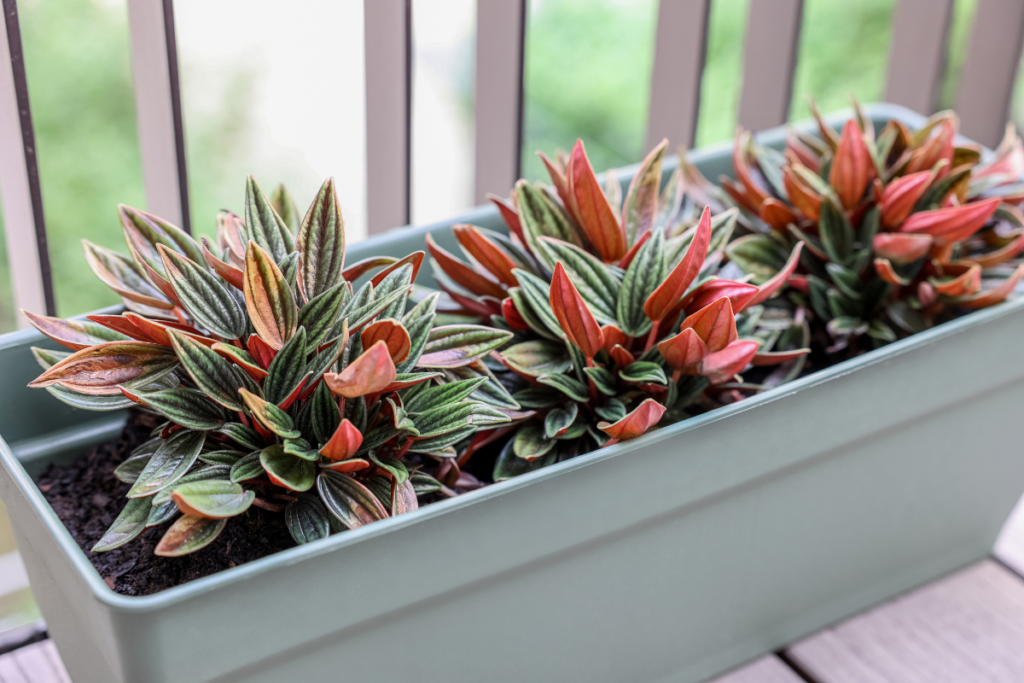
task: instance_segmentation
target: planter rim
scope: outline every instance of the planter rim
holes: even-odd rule
[[[480,502],[508,494],[521,488],[617,457],[760,406],[890,359],[959,333],[972,326],[1001,318],[1024,306],[1024,297],[969,314],[756,395],[643,435],[639,438],[599,449],[586,455],[426,506],[414,512],[381,521],[310,544],[299,546],[146,596],[125,596],[108,588],[0,434],[0,458],[13,479],[26,495],[36,513],[85,580],[95,599],[117,612],[138,614],[153,612],[184,602],[238,581],[243,581],[281,566],[286,566],[401,529],[424,520],[453,512]],[[897,105],[872,104],[863,106],[868,114],[911,122],[925,119],[921,116]],[[0,336],[0,348],[7,348],[44,338],[36,330],[26,329]],[[732,141],[724,141],[689,153],[692,161],[731,148]],[[405,234],[424,234],[450,224],[445,222],[416,228],[402,228]],[[389,239],[394,230],[361,242],[370,248]],[[473,216],[494,211],[487,207],[478,207],[460,216],[471,221]],[[848,109],[830,115],[825,119],[830,123],[850,118]],[[634,173],[638,165],[623,168],[623,174]],[[804,122],[793,127],[808,128],[813,122]],[[119,306],[102,312],[117,311]]]

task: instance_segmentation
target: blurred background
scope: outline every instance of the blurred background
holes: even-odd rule
[[[290,0],[286,12],[273,0],[232,0],[176,0],[175,10],[193,227],[198,234],[212,234],[217,209],[242,210],[245,173],[253,173],[265,187],[284,181],[303,207],[327,175],[337,178],[349,239],[354,242],[365,236],[365,110],[363,0]],[[21,0],[19,10],[59,316],[69,316],[118,302],[91,274],[81,254],[80,238],[124,251],[114,207],[120,202],[145,207],[131,72],[126,0]],[[525,63],[523,170],[532,179],[543,173],[533,151],[569,148],[576,137],[583,138],[596,169],[633,163],[643,158],[657,7],[655,0],[530,0]],[[415,224],[448,218],[472,205],[475,7],[474,0],[414,0],[412,217]],[[895,0],[805,0],[791,120],[808,117],[805,96],[813,96],[825,112],[847,106],[851,93],[865,103],[882,98]],[[748,0],[721,0],[713,2],[697,136],[698,146],[730,138],[736,126]],[[975,0],[956,0],[943,105],[951,105],[975,9]],[[5,254],[0,254],[0,332],[15,328]],[[1024,121],[1024,89],[1017,83],[1012,118]]]

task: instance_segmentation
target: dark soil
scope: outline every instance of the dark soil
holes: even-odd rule
[[[98,445],[66,467],[49,466],[36,483],[46,498],[106,583],[119,593],[127,595],[147,595],[263,557],[295,545],[283,522],[283,516],[254,507],[241,516],[230,520],[223,532],[212,544],[197,552],[181,558],[157,557],[152,551],[171,522],[147,530],[140,537],[120,548],[104,553],[94,553],[89,550],[102,536],[124,506],[130,485],[117,480],[112,472],[133,449],[150,438],[150,432],[157,424],[153,417],[133,411],[125,429],[118,439]]]

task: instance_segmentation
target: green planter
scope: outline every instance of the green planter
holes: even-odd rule
[[[425,680],[472,681],[698,681],[987,554],[1024,486],[1017,418],[1024,396],[1024,366],[1015,362],[1024,333],[1024,300],[981,311],[752,398],[592,454],[311,545],[303,546],[147,597],[124,597],[108,589],[31,481],[41,467],[118,433],[120,418],[72,411],[44,393],[23,387],[37,373],[27,348],[42,341],[33,331],[0,337],[0,365],[6,409],[0,417],[0,494],[7,505],[34,590],[67,668],[76,682]],[[494,212],[483,208],[445,224],[390,233],[350,249],[352,261],[370,253],[404,254],[421,246],[427,231],[450,243],[449,225],[459,221],[499,227]],[[728,145],[694,152],[699,167],[711,178],[730,169]],[[879,122],[894,117],[913,125],[921,119],[901,108],[877,105],[870,110]],[[764,140],[782,142],[782,129],[765,133]]]

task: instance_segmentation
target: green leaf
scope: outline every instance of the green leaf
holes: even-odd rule
[[[166,487],[151,497],[152,507],[157,507],[172,500],[171,496],[172,492],[182,485],[195,482],[211,480],[227,480],[230,475],[230,466],[224,465],[212,465],[194,469],[189,472],[176,481],[170,486]]]
[[[513,345],[501,352],[501,356],[512,369],[525,375],[535,377],[546,374],[558,374],[567,372],[573,365],[566,353],[566,348],[564,344],[556,341],[546,340],[532,340]]]
[[[248,509],[255,497],[254,491],[245,491],[239,484],[221,480],[206,480],[187,483],[174,487],[173,496],[176,500],[180,500],[179,507],[183,504],[191,509],[190,514],[198,514],[206,518],[221,519],[236,516]]]
[[[508,440],[497,458],[493,472],[493,478],[495,482],[511,479],[553,464],[556,460],[557,450],[552,450],[546,455],[538,458],[531,462],[517,456],[513,450],[514,440]]]
[[[206,437],[205,433],[200,431],[183,430],[173,434],[163,442],[151,458],[128,493],[128,498],[138,498],[150,496],[172,484],[186,474],[197,459]]]
[[[232,465],[229,473],[230,481],[235,483],[258,478],[264,474],[264,470],[260,460],[262,449],[248,454],[241,458]]]
[[[203,267],[179,254],[161,246],[160,251],[168,278],[178,299],[194,320],[202,327],[224,339],[236,339],[242,336],[246,330],[245,313],[239,303],[218,278]]]
[[[284,221],[292,234],[298,233],[301,227],[302,216],[294,199],[288,191],[284,184],[279,184],[272,193],[271,200],[273,207],[278,214]]]
[[[299,438],[301,434],[295,428],[293,420],[286,411],[243,389],[239,392],[254,417],[267,429],[285,439]]]
[[[145,528],[149,528],[163,524],[171,519],[180,512],[176,504],[171,500],[159,505],[152,505],[145,523]],[[133,500],[151,501],[154,497]]]
[[[725,250],[728,257],[747,275],[753,275],[752,284],[761,285],[775,275],[785,266],[788,256],[786,248],[774,239],[766,235],[759,235],[755,234],[738,238],[729,244]]]
[[[57,385],[46,387],[47,392],[62,402],[75,408],[93,411],[108,411],[119,410],[132,407],[134,402],[123,396],[97,396],[78,393]]]
[[[297,243],[299,253],[298,276],[298,288],[307,302],[342,282],[345,252],[345,237],[340,205],[336,192],[334,178],[324,182],[302,221]]]
[[[305,439],[300,438],[296,439],[287,439],[283,446],[284,452],[295,457],[314,462],[318,461],[320,456],[319,452],[311,447],[311,444]]]
[[[453,382],[437,386],[431,386],[419,392],[410,400],[406,402],[405,407],[408,412],[417,413],[458,402],[472,394],[479,386],[486,382],[486,378],[480,378]]]
[[[552,237],[565,241],[572,241],[575,230],[559,207],[549,200],[546,193],[524,181],[516,183],[515,190],[520,220],[527,246],[549,271],[554,269],[554,263],[539,245],[539,238],[545,236]]]
[[[432,454],[436,457],[446,457],[441,454],[445,449],[455,445],[468,438],[477,432],[477,427],[473,426],[458,429],[449,433],[434,437],[414,441],[408,451],[415,453],[423,453]],[[453,453],[448,457],[455,457]]]
[[[281,262],[287,255],[295,250],[293,238],[286,224],[260,189],[252,175],[247,176],[244,217],[250,238],[271,255],[275,263]]]
[[[227,519],[214,519],[185,515],[179,519],[170,527],[161,540],[154,551],[156,555],[164,557],[178,557],[195,552],[212,543],[223,530],[226,524]]]
[[[137,390],[131,393],[137,396],[142,405],[150,408],[171,421],[188,429],[206,431],[215,430],[224,425],[226,419],[223,409],[198,390],[185,388],[178,388],[165,390],[151,391]]]
[[[234,450],[218,450],[199,454],[199,461],[209,465],[223,465],[230,468],[236,462],[246,454],[242,452]]]
[[[406,373],[412,370],[418,361],[428,341],[430,332],[433,327],[437,303],[440,297],[440,292],[435,292],[427,297],[411,309],[403,316],[401,321],[410,336],[411,346],[407,359],[395,367],[399,373]]]
[[[640,336],[648,331],[652,324],[644,312],[644,303],[665,278],[664,239],[663,230],[654,230],[651,237],[643,244],[626,270],[617,304],[616,313],[620,329],[629,336]]]
[[[842,264],[850,255],[853,249],[853,230],[842,211],[835,206],[829,198],[825,197],[822,200],[819,221],[819,230],[822,244],[831,261]]]
[[[558,441],[545,436],[545,428],[539,421],[531,421],[522,426],[516,433],[513,442],[513,450],[516,456],[531,462],[546,454],[553,449]]]
[[[289,502],[285,508],[285,522],[291,536],[300,545],[329,537],[330,531],[330,525],[327,510],[318,498],[312,494],[301,494],[295,501]]]
[[[545,338],[553,340],[561,339],[561,332],[555,332],[550,329],[547,317],[554,317],[549,305],[538,305],[538,310],[543,311],[543,315],[536,310],[529,296],[519,286],[508,289],[509,296],[512,300],[517,311],[533,332]]]
[[[656,363],[643,361],[637,361],[620,371],[619,376],[624,381],[632,383],[646,383],[667,384],[667,378],[661,366]]]
[[[519,312],[535,331],[542,335],[555,339],[563,338],[564,334],[550,305],[550,283],[524,270],[516,269],[513,272],[520,286],[509,291]],[[514,294],[517,288],[524,305],[520,307],[520,301]],[[535,327],[532,318],[536,319],[541,327]]]
[[[529,388],[517,391],[512,394],[513,398],[519,403],[522,408],[531,409],[542,409],[560,405],[564,400],[563,392],[545,387],[531,387]]]
[[[227,423],[215,431],[229,438],[248,450],[260,450],[266,445],[264,440],[254,428],[237,423]]]
[[[421,471],[415,471],[410,476],[410,480],[417,496],[423,496],[441,490],[442,486],[437,480]]]
[[[207,396],[222,406],[233,411],[243,411],[243,405],[237,390],[245,386],[238,370],[234,365],[206,346],[170,328],[169,333],[172,345],[182,365],[200,390]]]
[[[898,337],[893,329],[884,322],[878,319],[874,319],[870,324],[867,334],[873,338],[890,343],[896,341]]]
[[[836,263],[827,263],[825,267],[833,282],[843,294],[853,299],[858,300],[862,298],[860,290],[862,285],[859,277],[856,273],[851,271]]]
[[[385,519],[389,516],[387,512],[371,491],[361,484],[348,476],[330,471],[324,471],[317,478],[317,488],[328,511],[347,529],[354,529],[374,521]]]
[[[597,389],[603,394],[610,396],[614,396],[619,393],[616,387],[614,375],[610,371],[603,367],[599,366],[583,367],[584,373],[593,381]]]
[[[348,285],[343,282],[313,297],[298,313],[298,326],[306,329],[307,334],[306,351],[311,352],[328,339],[340,318],[340,313],[344,304]]]
[[[490,369],[480,360],[464,367],[444,369],[444,374],[450,381],[458,381],[483,378],[487,380],[470,396],[474,399],[493,406],[515,410],[520,409],[519,405]]]
[[[572,399],[581,403],[587,403],[589,396],[588,391],[588,387],[581,382],[569,376],[560,374],[538,376],[537,381],[542,384],[555,388]]]
[[[407,263],[389,273],[375,288],[374,293],[375,299],[384,299],[397,292],[401,293],[400,297],[391,301],[386,308],[379,313],[379,318],[383,319],[388,318],[398,319],[404,314],[405,304],[411,287],[413,271],[413,264]]]
[[[286,453],[279,444],[265,448],[260,455],[260,462],[274,483],[294,491],[307,491],[314,485],[316,476],[316,463]]]
[[[299,327],[296,332],[275,356],[267,370],[269,375],[263,380],[263,390],[265,399],[272,404],[280,404],[296,389],[306,376],[306,365],[305,360],[307,345],[306,331],[303,327]]]
[[[553,439],[558,436],[560,432],[568,429],[576,419],[579,411],[577,403],[570,402],[563,408],[555,408],[549,411],[545,417],[544,422],[544,436],[548,439]]]
[[[831,319],[833,315],[830,309],[828,301],[828,296],[829,288],[826,282],[815,276],[811,275],[808,278],[809,291],[812,307],[816,314],[825,322]]]
[[[678,408],[683,408],[693,403],[702,395],[704,391],[710,384],[710,380],[706,377],[702,376],[684,375],[676,384],[676,395],[674,406]],[[614,419],[608,422],[613,422],[625,416],[625,411],[623,414]]]
[[[114,471],[115,478],[125,483],[134,483],[145,467],[151,457],[164,441],[158,437],[148,441],[132,451],[129,458],[116,467]]]
[[[178,227],[152,214],[124,205],[118,205],[118,212],[126,242],[131,246],[148,265],[160,274],[164,274],[163,265],[157,250],[159,245],[163,245],[187,257],[197,263],[204,263],[203,252],[194,239]]]
[[[324,382],[321,382],[313,393],[311,400],[311,419],[314,433],[319,444],[326,444],[334,433],[342,421],[337,402]],[[354,422],[357,428],[362,429],[359,425]]]
[[[464,401],[459,404],[442,406],[417,415],[414,419],[420,438],[424,439],[445,434],[467,427],[480,427],[509,422],[510,418],[495,408],[479,402],[471,401]]]
[[[561,262],[567,274],[595,316],[601,322],[614,324],[617,320],[616,313],[620,283],[611,273],[609,268],[600,260],[575,245],[549,238],[542,238],[540,242],[541,248],[546,251],[550,260]]]
[[[451,325],[434,328],[429,334],[428,341],[416,366],[427,368],[440,368],[459,367],[475,361],[506,343],[514,335],[510,332],[476,325]]]
[[[835,289],[830,288],[827,293],[828,304],[833,317],[860,317],[861,312],[861,308],[856,302],[839,291]]]
[[[596,408],[595,411],[598,416],[611,423],[617,422],[628,414],[626,407],[620,400],[613,398],[607,400],[604,406]]]
[[[838,316],[829,321],[827,328],[830,334],[835,335],[839,335],[860,334],[868,329],[868,325],[859,318],[852,316],[845,315]]]
[[[151,507],[150,500],[143,498],[130,498],[110,527],[92,548],[92,552],[105,552],[124,545],[138,537],[146,529],[146,523]]]
[[[405,465],[400,461],[392,457],[383,455],[379,456],[375,453],[371,452],[370,457],[371,462],[383,469],[388,471],[397,482],[400,485],[407,481],[409,477],[408,471]]]

